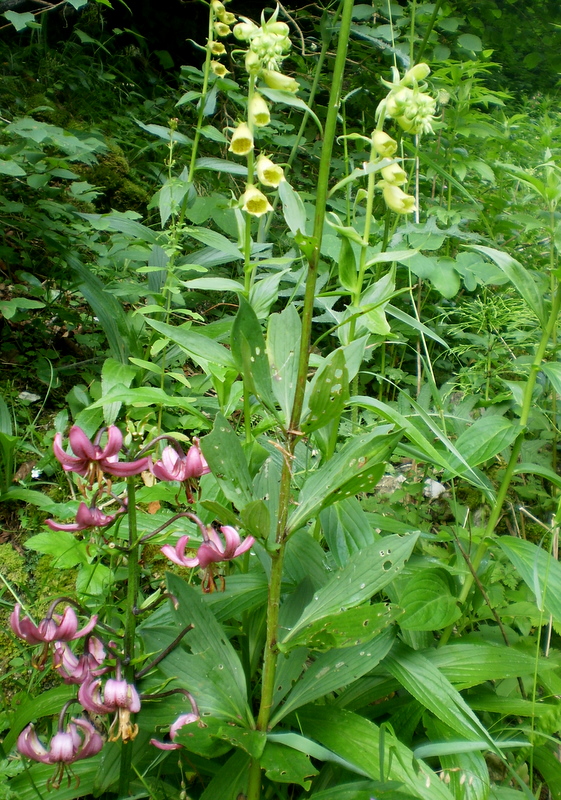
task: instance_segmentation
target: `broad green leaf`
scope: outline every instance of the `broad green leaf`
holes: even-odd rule
[[[191,227],[187,227],[186,232],[189,236],[218,251],[236,260],[245,258],[236,244],[222,234],[207,228]]]
[[[179,211],[183,202],[191,187],[190,183],[179,178],[172,178],[167,180],[158,192],[158,204],[161,226],[163,229],[172,214],[177,214]]]
[[[497,415],[486,415],[479,418],[460,435],[455,444],[456,447],[470,467],[474,467],[491,458],[509,447],[519,433],[519,426],[508,419]],[[461,471],[460,464],[452,458],[452,464],[456,470]]]
[[[146,124],[137,119],[133,118],[138,126],[147,132],[169,143],[172,142],[175,144],[191,144],[193,140],[176,130],[172,130],[171,128],[156,124]]]
[[[315,793],[311,796],[311,800],[373,800],[374,797],[378,800],[416,800],[417,796],[406,792],[403,784],[399,782],[383,780],[385,782],[371,781],[354,781],[351,783],[338,785]],[[370,10],[372,6],[365,6]]]
[[[528,463],[524,462],[517,465],[514,471],[514,474],[534,474],[543,478],[559,488],[561,488],[561,476],[552,470],[539,464]]]
[[[60,713],[62,706],[75,695],[75,687],[67,685],[60,685],[53,688],[43,690],[35,696],[25,700],[15,707],[15,711],[10,713],[10,729],[3,741],[3,746],[6,753],[10,752],[23,728],[30,723],[43,717]]]
[[[399,603],[405,613],[399,620],[400,626],[405,630],[429,631],[442,629],[456,621],[461,615],[456,598],[451,594],[447,577],[445,570],[425,568],[421,571],[416,572],[406,585],[399,597]]]
[[[228,349],[203,334],[193,332],[190,328],[173,326],[150,318],[145,319],[148,324],[187,352],[192,359],[204,369],[207,364],[213,364],[223,368],[234,368],[235,364],[232,355]]]
[[[69,787],[65,781],[56,791],[56,800],[74,800],[92,795],[96,773],[99,767],[103,753],[90,758],[79,761],[72,765],[72,770],[74,777]],[[45,787],[53,775],[53,765],[33,764],[30,767],[11,779],[8,785],[10,789],[19,800],[38,800],[37,787]],[[4,740],[4,748],[9,751]]]
[[[195,166],[195,170],[204,169],[208,169],[212,171],[224,172],[228,174],[233,174],[241,176],[247,176],[247,166],[223,159],[205,157],[196,159]]]
[[[157,245],[160,241],[162,234],[149,228],[135,220],[120,215],[115,212],[107,214],[92,214],[80,213],[79,216],[89,221],[96,230],[104,230],[109,231],[114,230],[123,233],[132,239],[149,244]]]
[[[485,255],[497,265],[509,279],[515,288],[528,306],[534,313],[543,326],[546,320],[546,314],[544,309],[542,296],[531,274],[527,271],[525,267],[508,254],[495,249],[480,245],[472,245],[470,249],[474,249]]]
[[[319,652],[336,648],[343,648],[368,642],[402,614],[402,609],[397,607],[390,607],[383,603],[368,605],[362,605],[318,620],[302,630],[290,642],[290,648],[295,646],[304,645],[312,650]],[[281,641],[278,646],[282,653],[287,648]]]
[[[487,742],[487,746],[497,753],[497,746],[477,717],[459,693],[431,661],[426,658],[422,652],[410,650],[403,645],[387,657],[385,666],[393,677],[414,697],[440,720],[462,736],[469,740],[482,739]]]
[[[237,750],[224,764],[218,773],[216,773],[201,795],[199,800],[237,800],[238,798],[246,796],[250,756],[242,750]]]
[[[271,522],[269,509],[264,500],[259,499],[247,504],[241,512],[240,516],[244,526],[245,530],[256,538],[266,540],[270,531]]]
[[[401,430],[391,433],[391,426],[380,426],[370,433],[352,438],[325,464],[309,475],[297,499],[298,505],[289,517],[288,528],[293,533],[323,508],[334,502],[364,491],[371,491],[383,472],[385,460],[389,457],[401,437]]]
[[[251,479],[243,450],[237,435],[232,429],[227,421],[221,414],[217,414],[212,432],[201,439],[200,445],[204,455],[214,475],[226,497],[238,508],[242,508],[253,500]]]
[[[355,498],[349,498],[335,503],[321,511],[319,517],[323,534],[327,543],[329,551],[339,568],[344,567],[352,555],[363,548],[373,543],[375,538],[370,517],[363,509],[359,501]]]
[[[108,392],[116,386],[129,388],[137,373],[137,370],[130,366],[119,362],[111,358],[107,358],[104,363],[102,370],[102,396],[107,395]],[[117,419],[121,406],[121,402],[115,402],[104,406],[104,422],[108,425],[114,424]]]
[[[244,290],[243,284],[237,281],[226,278],[210,277],[206,278],[199,278],[181,282],[185,288],[207,290],[221,292],[227,292],[231,291],[236,292],[243,292]]]
[[[238,747],[254,757],[259,758],[266,744],[265,734],[257,731],[240,727],[236,725],[225,725],[224,720],[209,716],[203,716],[199,722],[185,726],[178,731],[176,741],[188,750],[204,757],[211,758],[222,755],[233,747]]]
[[[228,141],[224,134],[212,125],[204,125],[200,130],[201,134],[206,138],[221,143],[227,143]]]
[[[383,659],[387,656],[395,641],[395,631],[393,627],[385,630],[368,643],[340,649],[334,649],[320,655],[309,666],[290,692],[285,701],[271,719],[270,726],[273,727],[290,712],[327,694],[351,683],[374,668]]]
[[[275,412],[276,406],[272,390],[271,377],[265,342],[261,326],[253,309],[244,297],[239,296],[239,308],[232,327],[231,336],[231,352],[237,367],[243,377],[246,390],[253,393],[269,410]]]
[[[311,778],[318,772],[312,764],[308,756],[294,749],[278,743],[268,742],[265,747],[261,760],[261,766],[270,780],[280,783],[298,784],[308,791],[311,785]]]
[[[271,315],[268,326],[267,341],[267,349],[271,368],[273,392],[287,420],[290,418],[296,385],[298,370],[298,357],[301,335],[301,324],[299,315],[294,305],[290,304],[282,312]]]
[[[0,174],[16,177],[26,176],[25,171],[17,162],[0,159]]]
[[[191,90],[182,95],[180,99],[176,102],[175,106],[180,106],[192,101],[201,97],[201,93],[197,91]]]
[[[12,416],[8,407],[8,406],[2,396],[0,394],[0,434],[11,437],[13,432],[12,423]]]
[[[520,576],[535,595],[538,608],[552,615],[557,625],[561,624],[561,564],[546,551],[532,542],[512,537],[500,537],[496,542],[510,560]]]
[[[354,713],[331,706],[309,706],[298,710],[297,723],[303,734],[315,740],[350,764],[353,771],[363,776],[379,780],[383,771],[384,778],[402,782],[405,790],[422,800],[453,800],[451,793],[439,776],[425,763],[414,758],[413,753],[387,730],[382,740],[379,727],[372,722]],[[379,763],[381,753],[383,758],[383,764]]]
[[[541,369],[549,379],[557,395],[561,395],[561,363],[556,361],[541,364]]]
[[[481,39],[477,35],[471,34],[463,34],[458,37],[457,42],[460,46],[470,51],[479,52],[483,49],[483,45]]]
[[[545,781],[550,793],[552,800],[561,800],[561,765],[559,761],[557,752],[553,751],[551,744],[543,744],[545,745],[534,746],[532,754],[533,764]]]
[[[249,301],[258,319],[263,320],[268,319],[271,306],[278,300],[279,294],[279,284],[284,275],[291,270],[286,269],[269,275],[256,281],[250,289],[249,297]]]
[[[315,373],[310,389],[309,397],[307,401],[309,412],[300,426],[301,430],[308,433],[323,427],[330,421],[341,416],[348,397],[348,388],[349,382],[344,351],[340,348],[333,352],[332,357]]]
[[[484,756],[481,751],[469,749],[470,742],[458,739],[456,733],[438,720],[430,719],[427,727],[430,738],[434,742],[439,742],[434,746],[442,748],[440,753],[432,754],[439,758],[446,781],[453,790],[454,795],[457,800],[487,800],[489,792],[490,782],[489,770]],[[423,755],[417,748],[414,753],[419,757],[429,757],[429,753]],[[486,750],[486,743],[481,741],[482,751]],[[448,745],[448,753],[443,749]]]
[[[299,195],[286,180],[280,183],[278,189],[279,194],[283,208],[283,213],[286,223],[293,234],[297,234],[300,230],[301,234],[306,234],[306,211],[303,203]]]
[[[110,403],[123,402],[133,407],[148,407],[154,405],[159,405],[172,408],[181,408],[208,424],[208,420],[194,405],[195,399],[191,397],[171,396],[161,389],[154,387],[143,387],[129,388],[116,386],[103,397],[89,406],[89,410],[106,406]]]
[[[79,564],[88,564],[87,543],[79,540],[72,533],[65,531],[57,531],[54,535],[53,532],[42,532],[28,538],[25,542],[26,547],[37,552],[53,556],[52,566],[56,569],[67,569],[75,566]]]
[[[264,573],[250,572],[252,573],[228,575],[224,592],[214,592],[203,595],[203,600],[211,608],[214,615],[219,622],[235,619],[241,619],[242,612],[249,611],[266,602],[268,591],[267,577]]]
[[[319,620],[357,606],[370,598],[386,586],[401,570],[412,552],[418,537],[418,532],[406,537],[388,536],[354,554],[343,569],[336,572],[322,588],[317,591],[309,605],[304,608],[301,616],[281,642],[283,644],[287,643],[306,627]]]
[[[0,502],[21,501],[36,506],[49,513],[56,513],[57,505],[52,499],[42,492],[36,490],[20,488],[15,488],[11,486],[6,491],[0,495]]]
[[[177,631],[192,623],[193,627],[186,635],[184,641],[193,654],[208,657],[209,667],[207,675],[220,691],[223,697],[228,697],[228,707],[237,711],[234,717],[236,722],[251,722],[251,713],[247,705],[247,686],[244,672],[238,656],[222,628],[201,596],[200,591],[175,575],[167,573],[167,583],[171,594],[175,599],[171,611],[177,622]],[[230,713],[216,715],[228,718]],[[181,660],[181,651],[176,649],[177,654]]]
[[[355,254],[350,241],[346,236],[341,237],[341,247],[338,261],[339,281],[342,287],[351,292],[356,291],[358,277]]]

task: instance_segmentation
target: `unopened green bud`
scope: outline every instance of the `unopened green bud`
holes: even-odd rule
[[[415,211],[415,198],[405,193],[397,186],[393,184],[382,181],[378,184],[382,187],[384,200],[387,206],[396,213],[405,214],[411,213]]]
[[[387,158],[391,158],[397,150],[397,142],[386,133],[380,130],[375,130],[372,135],[372,139],[373,147],[380,156]]]
[[[263,78],[267,86],[272,89],[294,93],[298,92],[300,87],[296,80],[277,71],[271,70],[263,70]]]
[[[256,92],[253,96],[249,105],[249,117],[253,124],[258,127],[262,127],[268,125],[270,121],[270,113],[268,105],[262,96]]]
[[[413,84],[424,80],[431,72],[430,68],[427,63],[422,62],[415,65],[406,72],[402,80],[402,84]]]
[[[407,174],[397,162],[382,169],[381,172],[383,179],[388,183],[396,185],[401,185],[407,182],[408,177]]]

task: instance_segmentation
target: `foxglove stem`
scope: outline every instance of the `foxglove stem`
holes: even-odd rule
[[[261,698],[256,729],[267,732],[273,700],[278,652],[276,644],[278,637],[278,624],[281,590],[281,580],[286,539],[286,527],[290,505],[291,466],[290,462],[296,446],[306,387],[316,282],[328,191],[328,185],[332,154],[352,17],[353,0],[344,0],[338,44],[334,67],[318,178],[314,227],[314,251],[309,259],[302,318],[302,336],[299,357],[299,368],[294,401],[287,438],[288,458],[283,459],[279,503],[279,515],[276,537],[279,549],[272,558],[267,611],[267,633],[264,660]],[[261,793],[261,768],[259,759],[253,758],[249,770],[247,800],[259,800]]]
[[[246,213],[245,218],[244,259],[244,288],[248,296],[253,280],[253,271],[251,265],[251,228],[252,218],[250,214]],[[252,186],[254,178],[254,151],[253,147],[247,155],[247,165],[248,173],[246,182],[247,186]],[[248,111],[255,93],[255,75],[250,74],[248,85]],[[248,112],[248,126],[252,135],[254,132],[254,125],[250,114]],[[248,396],[247,387],[245,387],[244,396]]]

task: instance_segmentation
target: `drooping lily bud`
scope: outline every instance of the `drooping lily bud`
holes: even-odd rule
[[[236,155],[246,155],[253,149],[254,143],[253,136],[248,126],[245,122],[241,122],[235,129],[230,142],[229,151],[233,152]]]

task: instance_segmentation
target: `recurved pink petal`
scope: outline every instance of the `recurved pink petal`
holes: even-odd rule
[[[81,684],[78,694],[78,699],[80,703],[87,711],[99,714],[108,714],[115,710],[115,707],[105,705],[101,697],[101,680],[95,680]]]
[[[30,724],[19,734],[17,741],[17,750],[23,755],[36,761],[49,764],[51,763],[50,756],[46,749],[39,740],[35,732],[34,726]]]
[[[38,629],[27,616],[20,621],[20,616],[21,606],[17,602],[10,616],[10,625],[15,635],[33,645],[41,643],[44,641],[41,637]]]
[[[219,562],[225,560],[224,552],[218,550],[210,543],[202,543],[198,549],[197,553],[197,557],[200,567],[204,569],[212,563]]]
[[[225,559],[233,558],[237,547],[239,547],[241,540],[240,536],[237,530],[231,526],[221,526],[220,530],[225,540],[226,545],[223,549]]]
[[[106,458],[100,458],[99,463],[100,467],[106,472],[116,477],[127,477],[139,474],[144,471],[150,469],[151,460],[150,456],[130,462],[113,462]]]
[[[102,738],[89,721],[83,718],[73,718],[72,721],[76,726],[80,728],[83,734],[84,738],[83,742],[76,755],[76,760],[87,758],[97,754],[102,748],[104,743]]]
[[[121,450],[123,442],[123,437],[121,431],[116,426],[112,425],[107,429],[108,436],[106,445],[101,454],[102,458],[106,459],[116,455]]]
[[[75,425],[71,427],[68,435],[69,441],[73,452],[78,459],[89,461],[93,461],[97,459],[98,450],[79,426]]]
[[[165,545],[161,548],[161,552],[174,563],[180,566],[192,568],[200,565],[199,563],[198,557],[190,558],[185,558],[185,553],[186,545],[189,540],[189,536],[186,535],[179,538],[175,546],[169,545]]]
[[[255,541],[254,537],[251,536],[247,536],[241,545],[237,547],[234,553],[234,557],[236,557],[247,551],[251,548]]]

